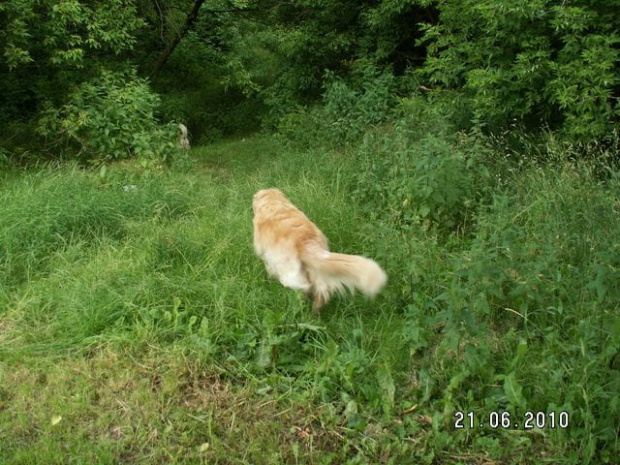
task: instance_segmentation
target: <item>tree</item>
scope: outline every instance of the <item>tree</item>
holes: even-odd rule
[[[122,58],[136,43],[135,32],[146,24],[137,14],[134,0],[104,0],[96,2],[88,2],[76,0],[8,0],[0,4],[0,53],[4,58],[0,63],[0,79],[3,83],[3,91],[0,95],[0,107],[4,118],[11,119],[28,120],[37,113],[44,101],[59,103],[73,86],[96,75],[101,67],[118,68],[126,64]]]
[[[558,0],[465,0],[461,2],[439,2],[440,19],[437,24],[427,26],[425,40],[429,48],[429,54],[421,74],[433,84],[463,91],[479,123],[495,129],[504,128],[515,122],[538,128],[545,126],[558,129],[573,140],[586,141],[607,136],[617,127],[620,110],[619,32],[620,10],[616,0],[576,0],[569,2]]]
[[[399,76],[412,67],[419,66],[424,60],[426,50],[415,42],[422,37],[421,23],[436,21],[436,8],[431,2],[422,0],[386,0],[379,2],[372,0],[299,0],[301,1],[276,3],[272,20],[280,36],[279,52],[289,64],[281,79],[281,86],[293,90],[301,99],[312,100],[321,94],[326,70],[336,76],[345,77],[356,71],[356,62],[361,61],[372,66],[389,69]]]
[[[161,53],[154,65],[152,70],[151,75],[155,75],[159,72],[178,45],[196,23],[198,18],[199,13],[202,6],[206,0],[195,0],[191,10],[188,14],[182,29],[178,33],[174,34],[171,40],[164,50]]]

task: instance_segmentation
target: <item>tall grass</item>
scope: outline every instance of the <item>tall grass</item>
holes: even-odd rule
[[[344,151],[293,149],[272,137],[258,137],[196,149],[190,170],[146,171],[132,164],[114,165],[97,173],[69,167],[8,175],[2,182],[0,229],[0,446],[7,463],[86,461],[114,463],[613,463],[618,451],[620,321],[618,315],[618,180],[613,177],[602,184],[580,165],[512,167],[482,140],[403,125],[386,125]],[[337,298],[317,316],[299,296],[268,279],[251,246],[251,196],[258,188],[279,186],[326,234],[333,250],[375,257],[389,272],[388,288],[373,302],[358,296]],[[569,413],[569,428],[490,428],[490,412],[510,412],[515,422],[527,411]],[[454,429],[456,411],[473,412],[486,427]]]
[[[363,370],[373,370],[371,361],[386,342],[377,339],[394,325],[382,301],[371,303],[360,297],[340,301],[318,318],[298,296],[268,279],[259,260],[255,258],[251,246],[251,196],[259,187],[280,186],[319,223],[323,224],[335,250],[373,255],[357,229],[355,209],[349,209],[338,176],[323,178],[303,154],[287,153],[288,161],[273,155],[282,149],[274,139],[256,139],[250,142],[225,143],[202,155],[194,173],[140,172],[132,166],[118,166],[96,173],[73,168],[51,169],[21,174],[5,181],[2,196],[2,311],[3,336],[0,342],[2,377],[13,386],[2,393],[6,403],[1,439],[4,456],[16,463],[26,463],[37,455],[52,463],[61,462],[62,449],[38,434],[41,421],[50,421],[57,411],[42,401],[45,414],[21,395],[24,390],[42,389],[51,403],[52,391],[62,391],[55,403],[83,423],[88,408],[100,412],[98,403],[83,399],[77,406],[67,398],[82,397],[96,379],[77,378],[76,384],[59,381],[67,375],[50,367],[51,360],[65,360],[66,370],[84,371],[83,357],[131,354],[142,360],[144,351],[163,350],[180,353],[193,370],[254,386],[255,391],[274,398],[295,391],[300,404],[341,401],[340,382],[346,382],[352,392],[370,400],[373,395],[355,384]],[[63,437],[80,458],[96,456],[113,462],[144,438],[135,430],[126,446],[94,440],[79,440],[80,431],[90,436],[105,427],[101,424],[76,424]],[[360,315],[373,315],[375,332],[366,334]],[[20,440],[14,441],[5,433],[20,424]],[[27,373],[14,368],[27,365],[42,378],[31,378]],[[214,457],[224,453],[215,449],[205,456]],[[122,375],[111,366],[110,378]],[[297,446],[295,454],[311,454],[311,448],[300,452]],[[326,163],[332,155],[322,154]],[[192,461],[181,454],[177,459]],[[191,379],[199,384],[201,376]],[[120,420],[113,414],[109,421]]]

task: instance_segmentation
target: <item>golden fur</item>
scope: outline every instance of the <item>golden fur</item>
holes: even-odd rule
[[[313,308],[318,311],[330,298],[334,293],[357,289],[370,297],[374,297],[383,287],[387,281],[387,275],[376,262],[364,257],[329,252],[327,239],[319,229],[277,189],[265,189],[257,192],[253,198],[253,208],[254,248],[257,254],[263,261],[270,276],[277,278],[283,286],[302,291],[313,299]]]

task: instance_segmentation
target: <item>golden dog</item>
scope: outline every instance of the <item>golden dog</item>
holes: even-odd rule
[[[300,290],[313,299],[313,309],[317,311],[326,304],[334,293],[342,293],[346,288],[352,291],[356,288],[369,297],[374,297],[387,282],[387,275],[375,261],[364,257],[329,252],[327,239],[319,229],[277,189],[265,189],[257,192],[253,198],[253,208],[254,248],[257,254],[263,261],[270,276],[277,278],[283,286],[296,290]]]

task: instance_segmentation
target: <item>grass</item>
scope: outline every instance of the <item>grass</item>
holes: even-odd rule
[[[130,163],[112,165],[97,173],[69,166],[7,174],[0,181],[0,419],[0,463],[220,463],[224,464],[333,463],[613,463],[618,454],[617,428],[620,408],[618,368],[620,333],[617,246],[620,241],[616,184],[602,185],[585,173],[534,168],[518,173],[507,187],[484,188],[474,213],[468,216],[469,232],[451,235],[421,219],[403,220],[402,184],[383,183],[375,165],[355,157],[381,156],[380,148],[360,153],[294,150],[273,137],[261,136],[194,149],[192,166],[171,170],[146,169]],[[293,292],[268,279],[251,246],[251,196],[257,189],[279,186],[325,231],[333,250],[376,257],[391,277],[387,289],[373,302],[358,296],[337,298],[318,316]],[[454,428],[455,410],[488,417],[491,411],[505,411],[520,419],[526,410],[570,412],[569,429]],[[369,178],[389,189],[360,201]],[[463,207],[451,198],[436,221],[463,217],[448,210]],[[459,174],[448,172],[432,181],[436,190]],[[465,186],[475,190],[468,173]]]

